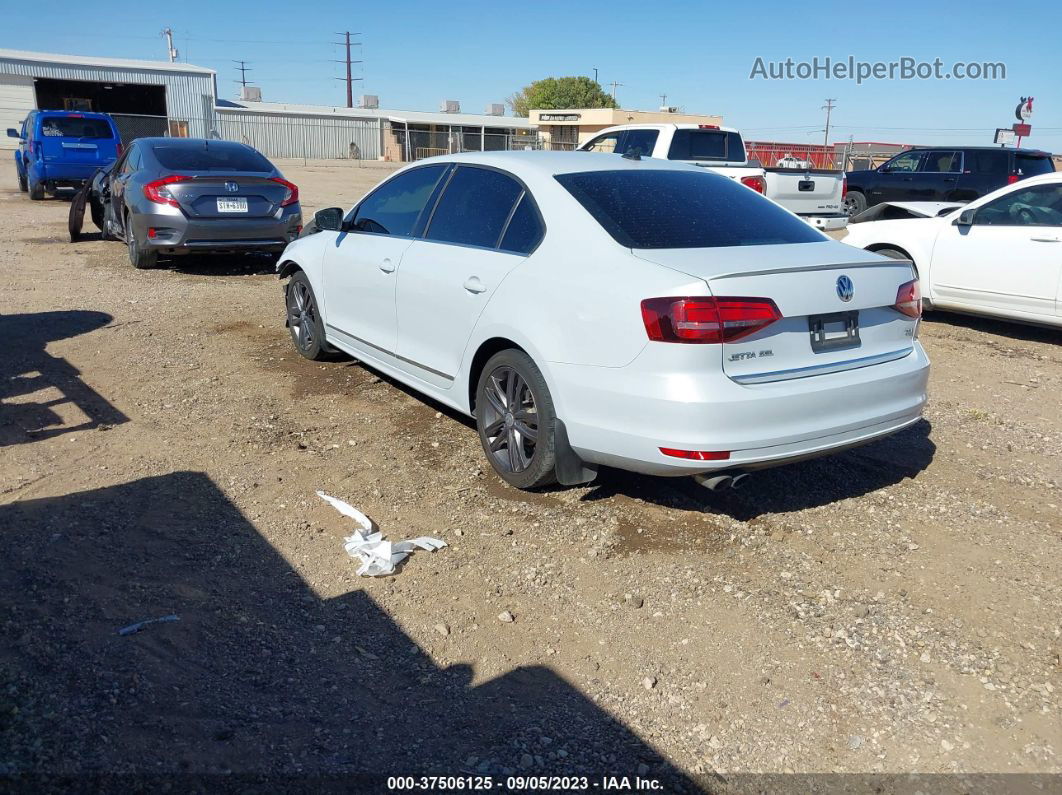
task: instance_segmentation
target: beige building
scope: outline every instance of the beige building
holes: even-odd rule
[[[722,125],[722,116],[687,114],[665,110],[649,111],[603,108],[557,110],[539,109],[529,110],[528,122],[537,127],[545,148],[556,149],[574,149],[580,144],[588,140],[601,130],[608,127],[625,124],[684,123]]]

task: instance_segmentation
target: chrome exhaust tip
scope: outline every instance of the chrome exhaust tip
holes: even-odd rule
[[[714,475],[707,473],[693,475],[696,482],[712,491],[722,491],[730,488],[734,479],[733,476],[725,474],[721,475]]]
[[[731,488],[738,489],[744,486],[750,474],[742,472],[734,475],[731,484]]]

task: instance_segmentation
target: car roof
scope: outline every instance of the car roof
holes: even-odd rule
[[[680,162],[649,158],[636,160],[610,153],[571,151],[550,151],[533,150],[527,151],[475,152],[440,156],[417,161],[416,165],[451,162],[494,167],[520,175],[553,176],[558,174],[595,171],[694,170],[704,172],[701,168]]]
[[[111,116],[106,113],[87,111],[63,110],[35,109],[31,112],[37,113],[78,118],[89,118],[110,120]]]
[[[904,151],[995,151],[1012,152],[1024,154],[1051,157],[1050,153],[1043,150],[1035,150],[1027,148],[1008,148],[997,146],[974,146],[960,145],[956,146],[942,145],[937,146],[918,146]]]

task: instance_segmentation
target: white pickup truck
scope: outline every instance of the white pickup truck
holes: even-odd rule
[[[662,123],[622,125],[605,129],[579,147],[579,151],[592,151],[626,154],[637,148],[642,156],[690,163],[739,181],[766,196],[823,231],[842,229],[848,224],[843,206],[846,181],[843,171],[810,169],[768,168],[749,163],[741,133],[734,129],[712,125]]]

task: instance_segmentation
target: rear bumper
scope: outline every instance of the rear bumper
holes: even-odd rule
[[[813,226],[822,231],[834,231],[846,228],[848,224],[849,218],[846,214],[838,214],[834,215],[801,215],[800,217]]]
[[[256,251],[279,252],[298,236],[302,223],[301,211],[296,209],[284,208],[276,215],[265,218],[190,219],[174,207],[172,212],[134,213],[132,220],[137,240],[163,254],[178,254],[211,251]]]
[[[58,187],[78,187],[93,176],[101,168],[106,168],[113,162],[76,164],[68,163],[52,163],[37,161],[31,161],[29,165],[29,176],[35,182],[41,182],[53,184]]]
[[[644,353],[626,368],[606,368],[556,364],[548,366],[561,398],[560,407],[572,447],[583,460],[654,475],[684,475],[735,468],[757,469],[830,453],[893,433],[919,420],[926,400],[929,361],[917,341],[910,354],[900,359],[870,367],[764,384],[744,385],[734,382],[720,371],[692,374],[686,351],[668,350],[687,346],[654,346],[651,356]],[[729,459],[717,461],[691,461],[663,455],[660,448],[730,452]]]

